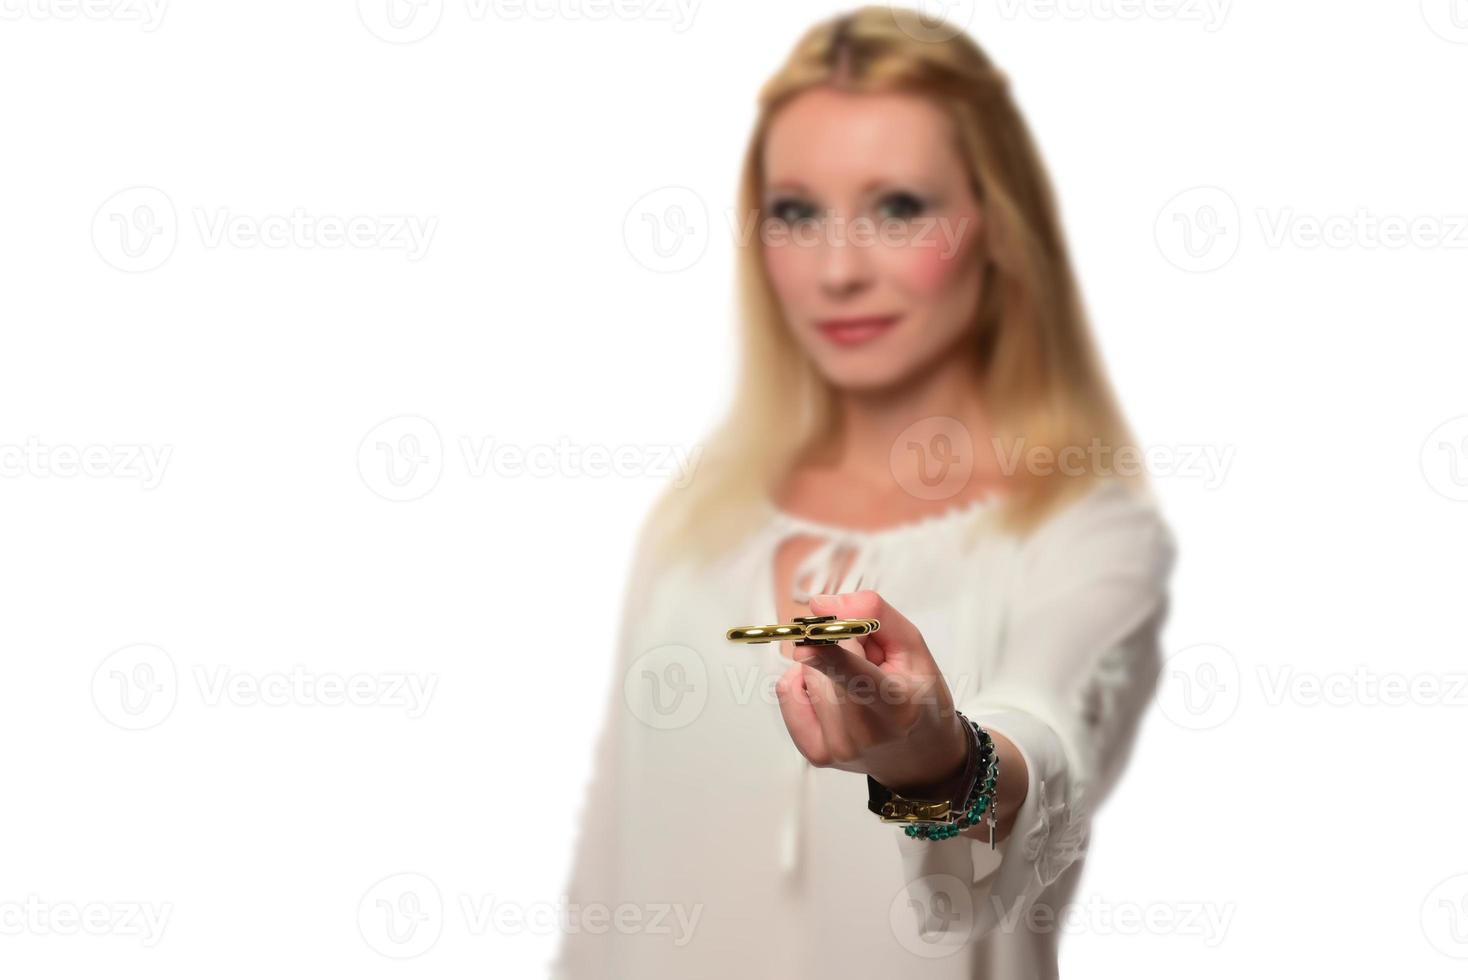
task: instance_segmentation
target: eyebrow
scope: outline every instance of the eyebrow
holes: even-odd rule
[[[887,185],[920,184],[924,183],[923,179],[914,178],[893,178],[889,177],[876,179],[868,182],[859,189],[859,193],[866,194]],[[785,180],[769,181],[766,189],[771,191],[776,190],[793,190],[808,194],[813,193],[802,182],[795,180]]]

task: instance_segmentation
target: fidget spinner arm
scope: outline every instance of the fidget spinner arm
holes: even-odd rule
[[[798,617],[790,624],[737,627],[726,631],[726,637],[729,641],[744,643],[766,643],[775,641],[794,640],[796,646],[832,645],[843,639],[865,636],[875,632],[880,628],[880,622],[875,619],[841,620],[832,615]]]

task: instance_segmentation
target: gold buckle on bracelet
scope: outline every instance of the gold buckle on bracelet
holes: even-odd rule
[[[952,810],[951,800],[933,801],[911,800],[901,797],[894,793],[890,799],[882,803],[879,819],[884,823],[949,822]]]

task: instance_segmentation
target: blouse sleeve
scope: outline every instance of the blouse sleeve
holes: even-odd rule
[[[1028,791],[1012,833],[991,853],[988,843],[962,836],[934,843],[898,835],[909,907],[917,913],[917,931],[925,942],[943,945],[972,942],[1004,923],[1022,922],[1043,891],[1085,853],[1091,815],[1109,793],[1125,763],[1139,720],[1150,702],[1161,668],[1160,631],[1167,614],[1167,588],[1176,553],[1172,534],[1148,499],[1118,483],[1105,483],[1052,516],[1022,545],[997,664],[958,708],[977,723],[1014,741],[1028,767]],[[966,919],[972,928],[953,928]]]
[[[620,771],[626,711],[623,702],[623,674],[629,662],[631,633],[647,605],[650,588],[649,522],[645,521],[638,536],[622,599],[617,640],[589,776],[581,791],[577,820],[577,831],[569,877],[562,892],[567,904],[559,944],[549,966],[548,980],[598,980],[605,975],[613,934],[608,917],[618,904],[620,837]],[[581,912],[589,908],[598,910],[587,928],[580,925]]]

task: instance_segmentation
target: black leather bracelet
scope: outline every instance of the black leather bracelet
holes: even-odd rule
[[[892,791],[868,775],[868,809],[886,823],[902,823],[908,836],[931,840],[947,839],[978,822],[992,807],[998,772],[997,760],[989,733],[957,711],[971,737],[964,772],[956,787],[956,799],[914,799]],[[991,812],[989,822],[992,848],[994,823]]]

